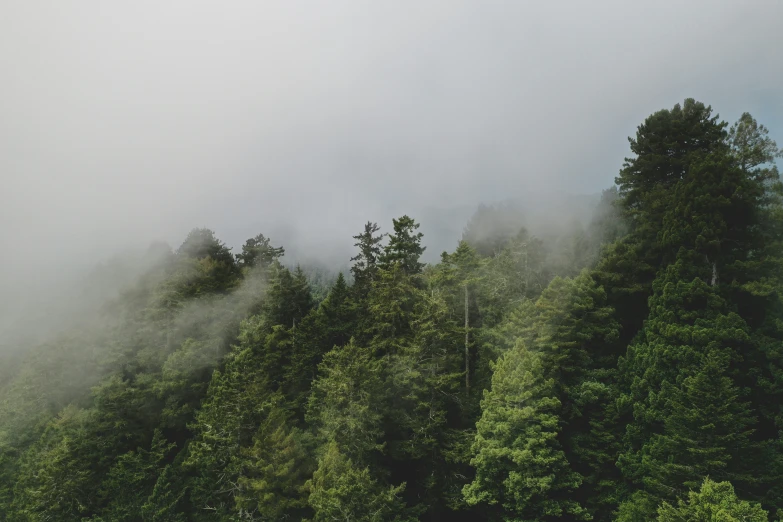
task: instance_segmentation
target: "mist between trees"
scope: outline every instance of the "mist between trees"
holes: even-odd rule
[[[531,220],[525,208],[515,204],[481,206],[466,225],[460,242],[428,264],[420,224],[408,214],[381,225],[371,221],[354,235],[355,251],[342,272],[317,263],[290,265],[276,240],[259,233],[234,253],[208,229],[194,229],[176,251],[163,244],[104,263],[86,279],[57,324],[38,324],[47,314],[18,315],[4,335],[0,375],[0,521],[238,521],[242,520],[381,521],[575,521],[767,521],[783,515],[783,451],[779,435],[783,422],[783,190],[774,161],[781,153],[763,125],[746,113],[731,127],[700,102],[689,100],[648,116],[630,142],[630,153],[613,185],[593,200],[585,219]]]

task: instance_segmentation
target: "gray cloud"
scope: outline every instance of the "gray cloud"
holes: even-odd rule
[[[33,279],[44,285],[82,259],[104,256],[118,248],[160,238],[176,245],[192,226],[209,226],[233,245],[260,231],[338,257],[365,220],[387,221],[392,215],[555,191],[594,192],[611,184],[627,150],[626,139],[646,115],[691,96],[712,104],[729,120],[748,109],[771,128],[783,131],[783,74],[778,55],[783,46],[783,3],[775,1],[609,2],[441,1],[419,2],[208,2],[204,1],[54,2],[4,1],[0,18],[0,237],[2,248],[1,292],[23,294]]]

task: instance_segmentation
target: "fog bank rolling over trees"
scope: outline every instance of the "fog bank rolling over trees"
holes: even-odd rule
[[[97,307],[83,307],[81,323],[5,357],[0,382],[0,516],[9,521],[103,520],[412,520],[769,520],[783,512],[783,451],[779,444],[783,332],[780,328],[783,245],[783,186],[774,160],[783,155],[765,127],[746,112],[731,127],[706,105],[691,98],[647,117],[630,141],[630,153],[613,185],[598,198],[588,220],[539,237],[524,225],[524,211],[512,204],[480,207],[468,222],[457,246],[428,264],[421,225],[407,214],[394,219],[388,229],[370,221],[353,235],[354,249],[346,273],[284,263],[285,248],[263,234],[252,235],[235,254],[208,228],[194,228],[176,250],[158,243],[127,265],[118,260],[95,271],[91,281],[108,293],[104,278],[127,281]]]

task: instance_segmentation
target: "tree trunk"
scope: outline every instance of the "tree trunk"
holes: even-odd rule
[[[466,392],[470,392],[469,357],[469,295],[468,286],[465,284],[465,309],[464,313],[465,321],[465,380]]]

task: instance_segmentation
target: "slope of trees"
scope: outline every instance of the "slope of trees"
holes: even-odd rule
[[[14,356],[0,374],[0,520],[6,521],[557,521],[766,521],[783,514],[783,302],[783,190],[774,161],[781,154],[766,128],[746,113],[731,127],[700,102],[690,99],[646,118],[630,141],[630,152],[613,187],[603,193],[592,220],[557,238],[536,236],[512,209],[481,207],[455,249],[430,266],[420,259],[425,249],[418,223],[408,215],[394,220],[387,233],[371,221],[358,234],[350,274],[325,275],[308,267],[286,267],[283,248],[259,233],[234,254],[208,229],[194,229],[176,251],[158,246],[149,252],[144,274],[82,326]]]

